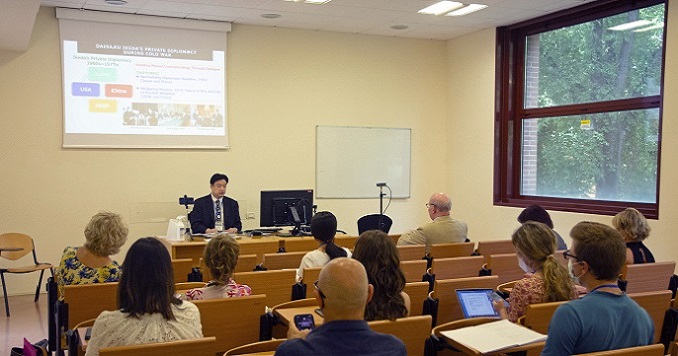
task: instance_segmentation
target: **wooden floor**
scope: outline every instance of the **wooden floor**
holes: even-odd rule
[[[4,301],[0,296],[0,355],[9,355],[11,347],[22,346],[24,336],[32,343],[48,338],[47,321],[47,296],[44,292],[37,303],[34,303],[34,295],[12,296],[9,297],[10,310],[11,316],[7,318],[4,307]]]

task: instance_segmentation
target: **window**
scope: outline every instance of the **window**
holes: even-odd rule
[[[614,214],[626,207],[634,207],[650,218],[657,218],[658,211],[665,17],[666,2],[657,0],[615,1],[599,1],[497,30],[497,64],[495,138],[495,205],[520,206],[539,204],[548,209],[601,214]]]

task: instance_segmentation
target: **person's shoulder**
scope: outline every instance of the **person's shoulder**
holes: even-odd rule
[[[372,340],[368,340],[369,342],[374,343],[379,343],[382,348],[391,350],[395,351],[400,350],[406,351],[406,347],[403,341],[395,336],[394,335],[375,332],[375,336],[373,336]]]
[[[63,251],[62,255],[63,257],[61,258],[73,257],[75,256],[77,251],[77,247],[71,246],[66,246]]]
[[[227,196],[224,196],[223,198],[223,202],[226,203],[237,204],[237,201],[234,199]]]
[[[314,354],[313,350],[310,345],[306,340],[298,338],[293,339],[289,339],[278,346],[274,354],[280,356],[289,355],[310,355]]]
[[[211,201],[211,199],[210,194],[203,196],[196,199],[195,198],[194,205],[197,204],[203,203],[208,200]]]

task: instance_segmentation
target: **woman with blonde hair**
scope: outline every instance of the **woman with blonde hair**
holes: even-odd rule
[[[206,246],[203,259],[213,278],[204,288],[198,288],[187,291],[184,299],[193,300],[212,299],[245,296],[251,295],[251,290],[249,286],[238,284],[232,279],[239,254],[239,246],[237,242],[227,234],[219,234],[211,239]]]
[[[642,242],[648,237],[651,230],[647,220],[639,211],[633,208],[628,208],[615,215],[612,221],[612,225],[622,236],[626,245],[626,264],[650,263],[654,263],[655,259],[650,251]]]
[[[64,285],[86,284],[110,282],[117,282],[121,276],[121,269],[119,264],[109,256],[119,253],[121,247],[126,241],[128,234],[128,228],[119,214],[105,211],[98,213],[91,218],[84,231],[85,239],[84,245],[79,247],[67,246],[64,250],[60,263],[55,272],[55,279],[58,284],[59,299],[63,300]]]
[[[528,220],[512,234],[512,239],[517,255],[519,264],[524,271],[530,275],[516,282],[510,294],[510,305],[507,311],[503,303],[494,303],[495,307],[503,318],[507,318],[513,322],[523,315],[528,305],[538,303],[573,300],[577,298],[577,293],[568,271],[553,255],[556,248],[556,241],[553,231],[545,224]]]

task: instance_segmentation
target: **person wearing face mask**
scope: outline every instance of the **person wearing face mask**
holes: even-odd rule
[[[553,231],[545,224],[528,220],[512,234],[512,242],[516,250],[520,267],[529,275],[515,283],[510,295],[510,305],[507,311],[503,303],[493,302],[494,307],[502,317],[514,322],[525,313],[526,308],[530,304],[559,301],[565,301],[575,299],[578,295],[566,268],[559,263],[553,255],[556,248],[556,241]]]
[[[626,248],[620,234],[611,227],[596,222],[579,222],[570,232],[573,242],[570,250],[565,252],[572,273],[584,287],[588,289],[588,294],[580,299],[566,303],[558,307],[550,322],[547,340],[541,356],[578,354],[647,345],[653,343],[654,327],[653,322],[647,312],[618,288],[616,280],[626,260]]]

